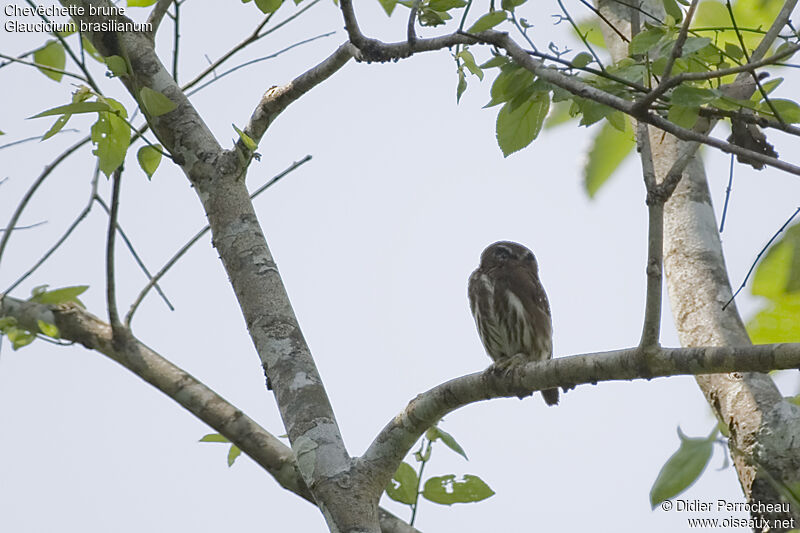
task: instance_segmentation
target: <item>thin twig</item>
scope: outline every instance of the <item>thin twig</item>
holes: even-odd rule
[[[46,166],[44,170],[33,183],[17,206],[7,226],[0,243],[0,262],[8,241],[21,215],[28,203],[39,187],[49,175],[60,163],[86,143],[90,137],[86,137],[69,148],[60,154],[53,162]]]
[[[800,136],[800,127],[786,124],[781,124],[776,121],[768,119],[762,116],[757,116],[753,114],[745,114],[738,111],[732,111],[715,108],[714,109],[702,107],[699,110],[701,116],[716,118],[723,117],[736,119],[746,123],[750,123],[755,124],[763,128],[771,128],[780,130],[791,135]]]
[[[515,11],[511,11],[511,18],[512,22],[523,37],[528,43],[531,47],[534,53],[538,53],[538,49],[530,38],[527,34],[527,32],[521,25],[518,21],[514,12]],[[602,65],[600,65],[600,66],[602,70]]]
[[[678,84],[669,85],[669,82],[674,64],[678,57],[682,55],[683,46],[687,38],[689,27],[699,0],[693,0],[688,10],[683,23],[666,64],[662,78],[657,87],[638,101],[636,105],[637,110],[647,109],[654,101],[671,87]]]
[[[31,224],[20,226],[15,226],[12,231],[26,230],[35,228],[43,225],[47,223],[47,221],[42,221]],[[7,231],[3,227],[0,231],[1,232]],[[4,181],[6,180],[0,180],[0,185]]]
[[[581,32],[579,28],[563,4],[562,0],[557,0],[558,3],[565,17],[569,22],[572,26],[575,32],[576,32],[586,48],[587,48],[598,64],[599,68],[605,73],[605,68],[602,63],[598,55],[591,46],[585,36]]]
[[[641,157],[643,176],[647,194],[648,220],[648,257],[646,269],[647,276],[645,314],[644,321],[639,347],[644,350],[659,346],[662,300],[663,228],[663,218],[664,202],[657,194],[657,183],[647,123],[637,122],[637,142]]]
[[[72,73],[65,70],[33,62],[20,59],[0,53],[0,58],[6,59],[10,62],[22,64],[57,73],[80,80],[84,82],[88,83],[87,78],[79,74]]]
[[[10,147],[28,142],[35,141],[41,141],[43,135],[39,135],[15,141],[2,145],[0,145],[0,150]],[[74,128],[68,128],[60,130],[55,134],[67,133],[65,132],[73,133],[77,133],[81,131]]]
[[[589,2],[586,0],[578,0],[589,9],[599,18],[604,22],[619,36],[622,41],[626,42],[630,42],[630,39],[621,31],[609,20],[605,16],[604,14]]]
[[[67,53],[78,66],[85,76],[85,80],[96,93],[102,94],[101,90],[94,80],[91,74],[86,66],[85,62],[78,59],[64,37],[62,37],[57,31],[54,34],[64,48]],[[43,13],[39,12],[37,4],[31,0],[26,0],[27,4],[36,10],[42,20],[43,20],[49,25],[51,24],[50,20]],[[78,33],[78,38],[82,39],[81,33]]]
[[[407,26],[407,40],[412,46],[416,39],[416,33],[415,29],[417,14],[421,1],[422,0],[414,0],[414,1],[411,7],[408,21]]]
[[[198,83],[222,64],[235,54],[250,44],[272,33],[295,19],[318,3],[321,0],[312,0],[312,1],[292,15],[262,33],[260,33],[263,28],[271,19],[275,12],[267,16],[261,22],[249,36],[210,65],[182,88],[184,92]]]
[[[176,1],[174,2],[175,15],[173,21],[173,40],[172,69],[173,78],[177,84],[178,80],[179,51],[180,37],[180,2]]]
[[[157,283],[192,246],[204,235],[210,230],[210,225],[207,225],[199,231],[165,263],[165,264],[150,280],[140,292],[136,299],[131,306],[125,318],[126,327],[130,327],[133,316],[150,289],[154,287]],[[259,188],[250,195],[251,200],[255,198],[282,178],[307,162],[311,160],[312,156],[308,155],[291,165]]]
[[[135,261],[140,268],[150,281],[153,277],[141,258],[130,240],[119,223],[117,223],[117,230],[122,238]],[[174,311],[174,307],[162,290],[160,286],[156,283],[154,287],[165,303],[170,311]],[[95,195],[94,199],[106,212],[110,216],[110,211],[109,207],[99,195]]]
[[[571,60],[565,59],[546,53],[534,51],[528,51],[529,55],[562,64],[574,70],[578,70],[606,78],[626,86],[639,92],[646,93],[650,91],[648,87],[625,79],[617,76],[606,71],[605,72],[591,67],[576,67]]]
[[[17,287],[38,269],[67,239],[91,211],[97,192],[97,187],[99,176],[99,167],[96,167],[91,184],[91,190],[87,204],[59,239],[45,253],[42,257],[10,286],[5,290],[3,294],[7,294]]]
[[[732,189],[732,184],[734,172],[734,157],[731,153],[730,159],[729,178],[725,193],[725,200],[724,202],[719,231],[721,233],[723,232],[731,193]]]
[[[761,84],[759,77],[754,71],[749,71],[753,79],[764,100],[779,122],[783,124],[786,124],[777,110]],[[738,28],[738,26],[729,0],[726,0],[726,6],[733,25],[735,34],[740,44],[746,63],[750,63],[750,58],[742,35]]]
[[[775,239],[779,236],[796,216],[800,213],[800,206],[771,238],[758,254],[750,268],[741,285],[728,301],[722,308],[723,312],[745,286],[749,278],[756,266],[759,260],[764,253],[770,246]]]
[[[116,331],[121,331],[121,324],[119,320],[116,297],[115,272],[115,238],[117,231],[117,222],[119,206],[119,201],[123,169],[120,165],[113,173],[113,183],[111,205],[107,235],[106,258],[106,292],[109,322],[116,338]]]
[[[186,96],[190,96],[218,81],[222,78],[240,69],[259,62],[275,58],[291,50],[296,47],[309,43],[313,41],[333,35],[336,32],[328,32],[298,42],[288,46],[274,53],[242,63],[216,76],[212,79],[190,91],[186,92]]]

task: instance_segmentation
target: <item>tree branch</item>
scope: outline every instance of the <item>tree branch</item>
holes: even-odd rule
[[[131,94],[137,96],[144,86],[163,94],[175,104],[175,109],[159,116],[146,116],[151,128],[193,185],[207,215],[214,243],[231,282],[248,329],[265,372],[272,384],[280,413],[290,439],[299,469],[332,530],[378,531],[377,501],[384,487],[375,485],[353,468],[324,385],[299,325],[276,265],[263,234],[245,184],[249,154],[238,145],[232,150],[223,150],[191,103],[158,58],[148,37],[135,32],[94,33],[90,37],[100,54],[121,53],[130,64],[130,75],[119,78]],[[108,9],[111,5],[107,0],[60,0],[63,5],[81,5],[85,14],[91,7]],[[103,22],[105,17],[94,17],[93,22]]]
[[[20,202],[12,215],[0,241],[0,262],[9,239],[23,211],[39,187],[57,166],[70,155],[76,151],[88,141],[89,137],[87,136],[68,148],[49,164],[45,168],[43,171],[32,184]]]
[[[121,331],[122,327],[119,317],[117,305],[116,294],[115,257],[115,239],[117,232],[117,223],[123,167],[121,165],[113,172],[113,179],[112,196],[110,204],[109,219],[107,233],[106,256],[106,287],[107,309],[112,330],[115,335]]]
[[[176,10],[177,8],[177,2],[174,0],[158,0],[146,22],[152,24],[152,29],[150,33],[151,38],[155,38],[158,29],[163,18],[167,12],[169,6],[174,2],[176,3]]]
[[[648,218],[648,257],[646,269],[647,283],[644,322],[639,346],[643,352],[659,345],[662,302],[663,229],[663,209],[664,201],[660,201],[656,193],[658,188],[647,123],[637,122],[637,143],[640,153],[647,196]]]
[[[673,67],[676,59],[682,55],[683,47],[688,35],[688,30],[699,0],[692,0],[678,35],[666,64],[661,81],[653,90],[636,103],[635,110],[640,111],[646,109],[662,94],[667,91],[670,86],[666,85],[671,77]]]
[[[172,399],[238,447],[276,480],[280,486],[315,505],[313,497],[300,475],[292,450],[236,407],[191,375],[137,340],[121,351],[115,345],[110,326],[76,304],[49,306],[5,296],[0,299],[0,317],[14,317],[19,325],[33,332],[39,332],[39,321],[56,325],[62,338],[82,345],[88,349],[101,353],[123,366]],[[382,531],[387,532],[419,533],[390,512],[380,509]]]
[[[185,245],[180,248],[150,280],[140,292],[136,299],[132,304],[125,318],[125,323],[128,328],[136,311],[146,295],[154,287],[158,287],[157,283],[192,246],[204,235],[210,231],[210,226],[206,225],[191,238]],[[309,154],[299,161],[294,163],[284,171],[275,176],[265,184],[251,194],[250,198],[253,199],[263,192],[268,188],[276,183],[282,178],[311,159]]]
[[[292,103],[316,86],[326,80],[347,63],[357,52],[354,46],[349,43],[344,43],[327,58],[317,65],[297,77],[292,81],[281,87],[273,87],[267,91],[254,111],[244,131],[249,136],[257,143],[259,142],[268,128],[278,115]]]
[[[421,435],[440,418],[453,411],[471,403],[501,397],[511,397],[557,387],[568,389],[579,385],[610,381],[645,379],[678,375],[700,375],[733,372],[766,372],[773,369],[788,369],[800,367],[800,343],[734,347],[656,348],[648,352],[643,361],[639,347],[605,352],[563,357],[541,362],[528,363],[514,370],[511,376],[501,376],[490,369],[456,378],[433,388],[411,400],[403,412],[395,416],[381,431],[360,459],[374,469],[379,478],[387,482],[402,459]]]

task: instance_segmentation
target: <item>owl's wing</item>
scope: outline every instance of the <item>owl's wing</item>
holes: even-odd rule
[[[503,275],[498,277],[496,289],[496,297],[498,301],[496,305],[500,305],[500,294],[504,295],[511,315],[520,316],[529,326],[532,334],[533,348],[537,352],[544,352],[548,358],[552,355],[552,327],[550,307],[546,294],[535,271],[522,266],[507,269]]]
[[[495,361],[504,355],[504,339],[494,306],[495,286],[493,279],[479,268],[474,271],[470,277],[468,287],[468,295],[470,303],[470,308],[476,324],[480,338],[487,352]]]

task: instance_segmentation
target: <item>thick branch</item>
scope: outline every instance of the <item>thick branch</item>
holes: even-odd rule
[[[78,343],[89,349],[102,353],[123,366],[174,400],[202,421],[227,438],[266,471],[283,487],[313,504],[314,499],[300,475],[292,450],[236,407],[191,375],[138,341],[127,346],[128,351],[121,351],[114,347],[110,326],[82,308],[72,304],[49,306],[20,300],[6,296],[0,300],[0,317],[14,317],[19,325],[33,332],[39,332],[39,321],[56,325],[62,339]],[[415,533],[415,529],[387,511],[380,509],[381,529],[386,533]]]
[[[156,4],[148,17],[147,22],[153,25],[152,26],[151,37],[155,37],[156,34],[161,22],[166,14],[169,7],[175,0],[158,0]]]
[[[136,98],[144,86],[166,95],[177,106],[173,111],[156,117],[146,116],[152,129],[194,186],[202,203],[212,230],[213,242],[226,269],[264,370],[272,383],[277,403],[302,475],[332,530],[364,529],[378,530],[377,500],[383,487],[361,482],[356,472],[351,472],[351,464],[328,397],[259,224],[245,184],[247,153],[237,148],[228,152],[221,148],[196,110],[155,54],[152,43],[146,35],[135,33],[95,33],[87,35],[102,55],[123,55],[130,65],[130,74],[120,79]],[[87,14],[91,7],[111,8],[108,0],[60,0],[65,5],[80,5]],[[372,502],[368,513],[359,512],[357,502]],[[93,17],[82,22],[107,22],[106,17]]]
[[[608,352],[562,357],[543,362],[528,363],[506,378],[488,370],[456,378],[419,395],[408,404],[404,411],[393,418],[375,439],[361,459],[383,477],[391,476],[399,463],[423,432],[447,413],[471,403],[501,397],[511,397],[528,394],[538,390],[560,387],[567,389],[583,384],[594,384],[604,381],[647,379],[678,375],[701,375],[728,372],[766,372],[773,369],[800,368],[800,343],[733,347],[659,348],[649,351],[643,359],[638,347]]]
[[[270,125],[280,113],[295,101],[319,84],[326,80],[342,67],[357,53],[357,49],[349,43],[344,43],[332,54],[319,64],[300,75],[287,84],[281,87],[273,87],[267,91],[253,113],[245,131],[257,144]]]
[[[683,346],[747,346],[750,342],[735,305],[723,308],[732,295],[705,174],[700,159],[691,156],[698,147],[692,143],[683,143],[670,136],[659,135],[657,144],[651,142],[657,176],[665,193],[670,189],[664,212],[664,269],[674,320]],[[696,379],[718,419],[730,429],[730,447],[743,453],[733,453],[733,460],[745,497],[752,502],[777,503],[781,497],[770,482],[773,478],[787,484],[797,483],[800,452],[800,424],[797,409],[785,402],[768,374],[744,373],[698,375]],[[797,0],[789,0],[767,34],[751,60],[757,62],[762,58],[783,26]],[[620,20],[623,26],[631,11],[619,6],[617,0],[598,0],[599,7],[610,18]],[[628,54],[625,45],[610,32],[604,34],[616,61]],[[754,517],[771,520],[797,518],[797,513],[754,513]],[[644,7],[655,13],[660,13],[664,6],[660,0],[646,0]],[[683,178],[671,169],[684,165]],[[704,131],[709,131],[714,123],[702,125]],[[738,97],[748,98],[755,84],[747,92]],[[746,81],[750,74],[743,74],[739,77]],[[681,158],[688,159],[688,166],[682,163]]]
[[[640,153],[647,196],[648,216],[648,257],[646,269],[647,283],[645,313],[645,317],[639,346],[644,350],[659,345],[662,302],[663,229],[663,200],[659,200],[656,193],[658,186],[654,166],[647,124],[640,122],[637,125],[637,142]]]
[[[549,82],[576,95],[608,106],[654,126],[685,141],[693,141],[709,145],[728,153],[732,153],[796,175],[800,176],[800,167],[710,136],[690,129],[683,128],[657,114],[640,108],[637,104],[611,94],[583,82],[573,76],[568,76],[549,67],[541,60],[531,57],[530,53],[518,45],[507,33],[495,31],[486,31],[474,35],[460,32],[429,39],[419,39],[413,42],[386,43],[373,39],[366,38],[360,31],[352,13],[352,5],[350,1],[342,0],[341,5],[351,42],[359,49],[361,58],[370,61],[386,61],[408,57],[417,52],[434,50],[462,44],[488,43],[505,50],[517,64],[529,70],[544,80]]]

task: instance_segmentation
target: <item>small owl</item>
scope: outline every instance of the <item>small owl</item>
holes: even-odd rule
[[[550,309],[546,294],[539,280],[537,262],[532,252],[520,244],[501,240],[489,246],[481,254],[480,265],[470,276],[468,288],[470,307],[482,342],[497,369],[507,369],[513,364],[551,359],[552,355],[552,329]],[[549,405],[557,405],[559,396],[558,389],[542,390],[545,402]]]

